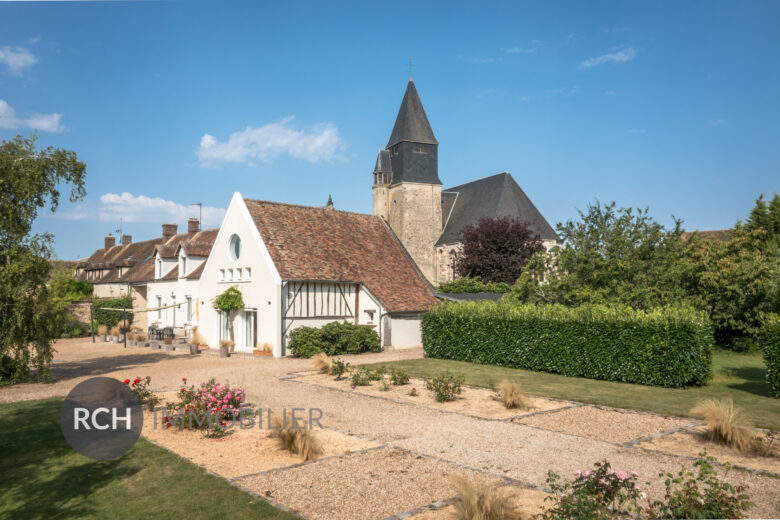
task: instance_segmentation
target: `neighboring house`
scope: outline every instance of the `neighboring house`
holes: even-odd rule
[[[310,207],[246,199],[236,193],[231,201],[209,257],[202,269],[197,293],[200,307],[199,330],[211,347],[232,336],[238,351],[249,352],[268,343],[276,357],[289,354],[286,344],[290,331],[301,326],[320,326],[333,321],[346,321],[373,327],[379,333],[383,347],[406,348],[421,345],[419,321],[421,312],[437,303],[433,291],[388,225],[376,216],[334,210],[331,205],[324,207]],[[245,309],[230,316],[213,308],[216,297],[233,285],[242,291]]]
[[[162,242],[162,238],[133,243],[131,235],[122,235],[122,241],[120,245],[116,245],[116,238],[109,234],[104,240],[104,248],[96,250],[91,256],[77,265],[75,271],[76,280],[92,282],[93,286],[93,295],[99,298],[109,298],[122,296],[128,294],[129,287],[127,274],[136,266],[148,260],[157,245]]]
[[[373,212],[387,221],[431,284],[438,284],[453,279],[453,261],[461,247],[459,235],[462,229],[484,217],[510,216],[525,221],[540,238],[548,250],[559,242],[558,236],[509,173],[505,172],[444,190],[438,175],[438,142],[434,135],[414,84],[410,78],[387,146],[379,151],[374,170]]]
[[[146,308],[168,307],[164,309],[150,311],[147,315],[147,323],[165,327],[181,328],[187,330],[198,324],[198,283],[202,268],[211,251],[219,229],[200,230],[198,219],[189,219],[187,233],[176,234],[177,227],[173,224],[164,224],[165,232],[169,238],[157,246],[150,260],[152,266],[150,278],[145,282],[146,292],[143,296]]]

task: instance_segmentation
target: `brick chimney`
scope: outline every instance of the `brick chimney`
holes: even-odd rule
[[[193,234],[197,233],[200,229],[200,223],[198,219],[196,218],[189,218],[188,221],[188,234],[192,235]]]
[[[162,238],[166,241],[177,234],[177,230],[178,228],[177,224],[162,224]]]
[[[132,235],[124,234],[122,236],[122,245],[124,246],[128,245],[132,243]]]
[[[109,232],[108,236],[105,237],[104,242],[104,247],[106,250],[111,248],[115,246],[116,241],[114,236],[112,236]]]

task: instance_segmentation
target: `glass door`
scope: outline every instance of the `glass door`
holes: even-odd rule
[[[255,348],[257,332],[257,315],[256,310],[245,310],[243,322],[244,322],[244,349],[250,351]]]

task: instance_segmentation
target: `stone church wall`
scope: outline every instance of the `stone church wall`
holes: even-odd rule
[[[409,183],[404,182],[389,189],[389,214],[388,222],[424,275],[432,284],[436,284],[435,250],[434,245],[442,230],[441,201],[441,185]]]

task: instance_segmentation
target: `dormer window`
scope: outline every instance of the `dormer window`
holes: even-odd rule
[[[156,271],[155,278],[161,278],[162,276],[162,259],[158,257],[156,261]]]
[[[179,272],[179,276],[182,277],[186,276],[187,270],[186,271],[187,265],[187,260],[186,256],[182,255],[180,258]]]

